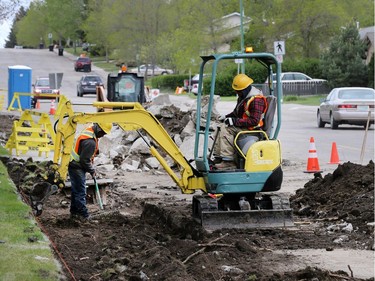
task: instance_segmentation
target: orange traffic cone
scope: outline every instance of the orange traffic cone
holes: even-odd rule
[[[35,106],[35,109],[40,109],[40,103],[39,99],[38,99]]]
[[[309,152],[308,157],[307,170],[303,172],[308,173],[313,173],[322,172],[320,169],[318,160],[317,153],[315,145],[314,139],[312,136],[310,139]]]
[[[51,103],[49,114],[51,115],[55,115],[56,110],[55,107],[55,100],[52,100]]]
[[[336,142],[333,142],[332,145],[331,156],[329,164],[339,164],[340,161],[339,158],[337,150]]]

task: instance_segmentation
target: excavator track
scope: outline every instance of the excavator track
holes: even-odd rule
[[[220,229],[240,229],[263,228],[277,228],[290,227],[294,225],[292,215],[292,209],[290,208],[289,199],[280,195],[268,195],[264,196],[264,199],[260,199],[257,205],[257,209],[245,210],[220,210],[219,208],[218,199],[203,195],[198,195],[193,197],[193,218],[200,223],[204,229],[212,231]],[[272,203],[272,209],[260,209],[262,205],[269,205],[270,199]],[[262,203],[267,200],[266,204]]]

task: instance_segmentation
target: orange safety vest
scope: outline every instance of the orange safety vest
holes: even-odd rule
[[[75,141],[75,143],[73,146],[71,154],[71,160],[73,160],[77,162],[80,162],[80,155],[78,154],[80,142],[83,140],[92,138],[94,139],[96,143],[96,147],[94,153],[91,158],[91,162],[92,161],[94,160],[94,156],[97,154],[98,148],[98,141],[94,132],[93,127],[89,127],[84,130],[81,133]]]
[[[259,122],[257,126],[250,127],[247,129],[252,130],[257,129],[262,127],[263,125],[263,121],[265,112],[267,111],[268,107],[267,99],[263,96],[262,95],[259,95],[255,96],[251,96],[251,97],[246,103],[244,106],[244,112],[242,118],[246,118],[250,117],[250,115],[249,108],[252,101],[256,98],[262,98],[264,101],[265,106],[261,117]]]

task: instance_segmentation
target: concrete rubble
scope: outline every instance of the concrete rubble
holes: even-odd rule
[[[99,154],[95,159],[94,165],[96,166],[97,172],[105,176],[109,171],[121,176],[122,171],[135,172],[149,171],[151,169],[163,169],[158,160],[151,155],[149,145],[158,146],[151,137],[141,130],[137,131],[123,131],[119,126],[114,126],[110,135],[104,136],[99,143]],[[177,107],[171,102],[168,95],[158,95],[146,109],[153,114],[160,122],[179,148],[186,159],[190,160],[194,158],[195,133],[196,129],[196,101],[183,103]],[[208,108],[208,98],[204,97],[201,103],[201,107],[203,119],[200,125],[204,126]],[[214,103],[211,114],[212,120],[216,120],[220,116],[215,106],[221,97],[215,96]],[[173,159],[168,156],[165,152],[159,150],[171,168],[175,165]],[[213,122],[212,131],[216,130],[216,126]]]

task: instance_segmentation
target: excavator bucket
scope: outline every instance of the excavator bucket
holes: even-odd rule
[[[240,229],[263,228],[277,228],[290,227],[294,225],[292,217],[292,212],[291,208],[286,210],[260,210],[238,211],[203,211],[201,214],[200,221],[203,228],[207,230],[230,229]]]
[[[199,195],[193,197],[193,216],[197,221],[201,223],[202,227],[207,230],[212,231],[220,229],[240,229],[263,228],[277,228],[290,227],[294,225],[292,214],[292,209],[290,208],[289,199],[285,197],[277,195],[272,195],[266,196],[258,201],[257,208],[250,210],[220,210],[219,207],[218,200],[212,197]],[[262,209],[262,206],[269,206],[266,208]]]

